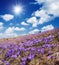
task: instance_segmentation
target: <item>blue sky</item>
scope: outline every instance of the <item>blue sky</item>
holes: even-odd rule
[[[0,38],[6,38],[20,36],[20,35],[33,34],[41,31],[42,32],[54,29],[59,28],[59,0],[0,0]],[[22,11],[20,12],[16,15],[14,11],[14,6],[15,8],[16,4],[22,8]]]

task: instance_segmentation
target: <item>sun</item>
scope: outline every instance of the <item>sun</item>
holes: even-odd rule
[[[20,14],[22,11],[22,7],[20,5],[16,5],[15,7],[14,5],[13,11],[16,15]]]

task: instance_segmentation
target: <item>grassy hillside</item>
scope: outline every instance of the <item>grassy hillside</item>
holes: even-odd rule
[[[27,35],[15,38],[0,39],[0,65],[59,65],[59,29],[57,29],[49,31],[36,34]]]

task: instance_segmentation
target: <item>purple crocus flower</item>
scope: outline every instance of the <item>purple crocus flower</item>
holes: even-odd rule
[[[20,51],[19,50],[16,54],[18,57],[20,55]]]
[[[10,63],[8,62],[6,62],[6,65],[10,65]]]
[[[25,48],[24,50],[25,52],[30,50],[32,48],[28,47],[30,48]]]
[[[31,50],[34,51],[37,49],[33,47],[32,46]]]
[[[56,44],[52,44],[51,46],[56,47]]]
[[[0,51],[0,54],[2,54],[2,51]]]
[[[53,53],[50,51],[48,51],[48,55],[51,55]]]
[[[41,51],[42,54],[44,54],[44,48],[42,48]]]
[[[0,44],[0,49],[2,49],[2,46]]]
[[[20,65],[25,65],[27,63],[24,61],[20,63],[22,64]]]
[[[28,59],[24,57],[20,59],[23,61],[26,61]]]
[[[7,51],[5,55],[5,57],[9,57],[16,52],[15,51],[14,49],[11,49]]]
[[[34,54],[30,54],[28,57],[28,59],[32,60],[34,58]]]
[[[3,64],[5,61],[3,58],[2,60]]]
[[[52,59],[55,57],[51,55],[50,54],[49,58]]]
[[[40,48],[37,48],[37,51],[40,52]]]
[[[50,48],[50,44],[46,44],[45,47],[49,49]]]
[[[17,55],[13,55],[10,57],[16,59],[17,57]]]

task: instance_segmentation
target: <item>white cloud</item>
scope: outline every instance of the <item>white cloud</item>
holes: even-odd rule
[[[26,29],[22,27],[22,28],[19,28],[19,27],[9,27],[3,33],[0,32],[0,38],[12,38],[12,37],[17,37],[18,35],[22,35],[20,33],[19,34],[17,33],[19,31],[20,32],[20,31],[24,31]],[[17,31],[17,32],[16,32]]]
[[[37,5],[37,3],[40,4],[45,2],[45,0],[44,0],[35,0]]]
[[[44,7],[45,8],[46,8],[48,14],[53,14],[56,18],[58,16],[59,18],[59,0],[57,1],[55,1]]]
[[[17,27],[16,26],[15,31],[24,31],[26,29],[23,27],[21,28]]]
[[[28,19],[27,18],[27,23],[33,24],[32,25],[32,27],[37,27],[37,25],[38,21],[36,17],[32,17]]]
[[[53,14],[55,16],[59,16],[59,0],[36,0],[38,4],[39,3],[40,4],[44,2],[44,4],[40,11],[42,10],[46,11],[47,15],[50,16],[47,14]]]
[[[39,32],[41,30],[37,29],[35,29],[31,31],[30,30],[29,34],[34,34]]]
[[[15,29],[15,27],[8,27],[5,31],[5,33],[13,33]]]
[[[19,36],[15,33],[0,33],[0,38],[11,38]]]
[[[58,1],[59,0],[35,0],[37,5],[37,2],[39,4],[46,3],[50,3]]]
[[[6,34],[5,32],[4,37],[10,38],[13,37],[17,37],[18,36],[17,33],[13,33],[9,34],[11,33]]]
[[[23,28],[15,27],[10,27],[6,29],[5,33],[12,33],[16,31],[24,31],[26,29],[22,27]]]
[[[0,31],[4,29],[4,27],[2,22],[0,22]]]
[[[34,4],[39,4],[40,7],[40,4],[42,4],[43,3],[43,6],[39,9],[38,10],[32,13],[32,17],[27,20],[27,22],[31,23],[32,24],[32,27],[36,27],[37,25],[39,25],[39,24],[43,24],[52,20],[52,19],[54,19],[55,17],[59,17],[59,0],[35,0],[36,2],[34,2]],[[33,17],[35,17],[33,18]],[[39,17],[37,18],[37,17]],[[52,15],[52,16],[51,15]],[[38,18],[39,18],[39,19]]]
[[[37,25],[40,24],[44,24],[42,23],[48,22],[49,18],[50,20],[50,15],[49,17],[45,10],[39,10],[41,11],[37,10],[34,14],[35,16],[41,18],[37,20],[39,20]]]
[[[51,25],[43,26],[41,30],[41,32],[42,32],[54,29],[54,27],[51,23]]]
[[[13,19],[14,17],[14,16],[10,14],[6,14],[1,16],[5,21],[9,21]]]
[[[4,23],[0,22],[0,26],[3,26],[3,24]]]
[[[20,22],[22,23],[20,24],[25,26],[29,25],[29,24],[23,21],[24,22]]]

